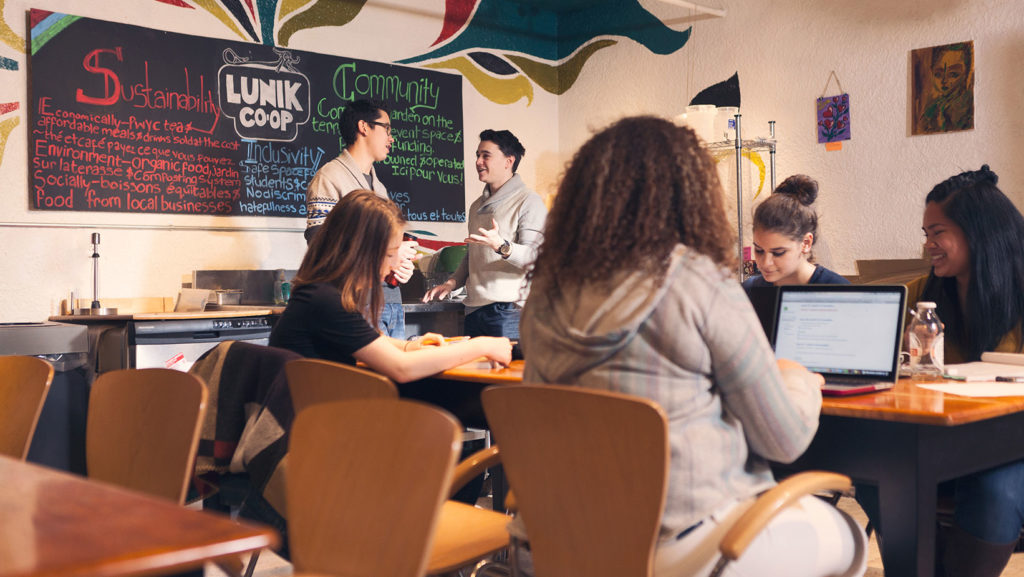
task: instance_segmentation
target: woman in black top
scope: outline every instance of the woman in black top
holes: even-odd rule
[[[352,364],[358,361],[399,383],[421,379],[483,356],[495,363],[507,365],[511,359],[511,344],[507,338],[478,337],[464,342],[444,346],[424,346],[429,343],[442,345],[446,342],[438,335],[428,335],[418,341],[403,341],[382,335],[376,328],[384,302],[381,286],[383,278],[397,263],[404,221],[396,204],[367,191],[355,191],[345,196],[330,213],[320,231],[313,239],[293,280],[293,291],[287,306],[271,335],[270,345],[292,350],[305,356]]]
[[[848,280],[833,271],[814,263],[812,250],[818,235],[818,216],[813,206],[818,193],[818,183],[808,176],[798,174],[787,178],[754,210],[752,230],[754,257],[760,272],[744,281],[743,286],[749,293],[752,288],[797,284],[849,284]]]

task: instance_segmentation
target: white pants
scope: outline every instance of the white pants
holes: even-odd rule
[[[758,535],[739,559],[729,564],[722,575],[729,577],[856,577],[866,573],[867,539],[864,532],[855,521],[846,514],[818,498],[808,495],[781,513]],[[743,513],[753,501],[733,503],[708,517],[702,524],[681,539],[670,538],[660,542],[655,552],[654,577],[701,577],[709,574],[720,557],[717,545],[736,517]]]

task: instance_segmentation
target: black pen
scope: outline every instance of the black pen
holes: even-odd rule
[[[994,381],[1001,382],[1024,383],[1024,376],[997,376]]]

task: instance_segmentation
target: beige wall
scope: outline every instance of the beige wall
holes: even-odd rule
[[[768,136],[768,120],[776,120],[778,142],[777,163],[779,180],[797,172],[812,175],[820,182],[819,210],[824,246],[818,249],[820,260],[841,273],[856,274],[855,259],[921,257],[923,199],[931,187],[952,174],[988,163],[1000,176],[1000,186],[1020,207],[1024,201],[1024,164],[1018,160],[1018,142],[1024,134],[1024,116],[1017,111],[1024,99],[1024,9],[1020,0],[937,0],[929,3],[906,0],[864,0],[853,2],[814,0],[716,0],[705,4],[728,9],[726,18],[697,21],[689,44],[677,53],[658,59],[634,44],[620,50],[600,51],[573,89],[559,100],[560,150],[567,156],[586,139],[592,126],[600,126],[625,113],[679,114],[688,101],[687,86],[694,92],[739,72],[744,136]],[[912,49],[973,39],[976,59],[974,130],[927,136],[908,136],[909,54]],[[851,100],[852,140],[844,142],[842,151],[826,152],[815,136],[815,100],[821,95],[830,71],[834,69]],[[645,1],[666,22],[687,10]],[[833,80],[828,95],[838,93]],[[693,80],[687,83],[687,71],[693,69]]]
[[[1015,136],[1024,134],[1016,105],[1024,101],[1024,83],[1018,71],[1024,56],[1024,15],[1018,0],[937,0],[920,9],[912,1],[718,0],[707,3],[728,9],[726,18],[696,21],[692,41],[674,55],[658,56],[628,39],[595,54],[567,94],[557,98],[536,87],[533,103],[494,104],[464,82],[464,119],[467,159],[472,158],[478,132],[486,128],[511,128],[529,151],[519,171],[541,193],[553,192],[564,163],[593,130],[625,114],[649,113],[674,117],[692,94],[739,71],[745,136],[767,135],[767,120],[777,120],[779,176],[805,171],[819,179],[822,188],[820,206],[825,241],[824,260],[840,272],[854,273],[855,258],[908,258],[920,254],[920,216],[923,196],[931,186],[952,173],[988,162],[1001,176],[1002,188],[1019,203],[1024,167],[1015,161]],[[44,212],[28,210],[26,55],[0,44],[0,55],[19,61],[18,72],[0,71],[0,102],[20,102],[21,122],[11,135],[0,165],[0,290],[0,321],[42,320],[71,289],[91,297],[92,278],[90,232],[102,233],[100,297],[172,296],[184,275],[197,268],[296,268],[304,250],[302,219]],[[908,63],[910,49],[974,39],[976,56],[976,129],[939,136],[907,136]],[[291,48],[388,62],[423,53],[437,36],[444,0],[370,0],[355,21],[339,30],[316,29],[294,35]],[[149,0],[74,1],[70,0],[5,0],[2,14],[17,35],[25,38],[25,10],[34,7],[191,34],[238,39],[206,11],[180,9]],[[814,102],[833,68],[852,100],[853,139],[839,152],[825,152],[814,136]],[[689,11],[653,0],[641,2],[676,30],[688,26]],[[465,225],[418,225],[453,241],[465,237]],[[467,206],[481,189],[471,163],[467,163]],[[243,227],[244,231],[203,231],[201,227]]]

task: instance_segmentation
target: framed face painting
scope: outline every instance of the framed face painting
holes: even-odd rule
[[[915,135],[940,133],[974,129],[974,61],[973,40],[957,43],[918,49],[911,51],[911,75],[912,79],[911,110],[911,133]]]

